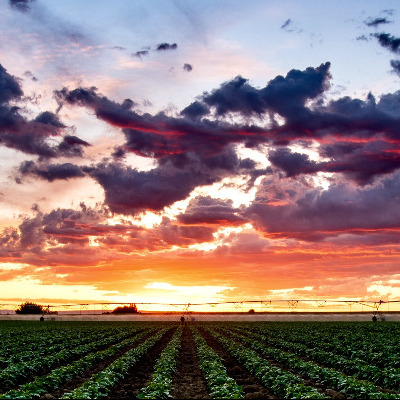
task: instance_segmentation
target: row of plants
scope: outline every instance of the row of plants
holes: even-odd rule
[[[7,343],[8,348],[5,348],[6,344],[2,343],[3,354],[0,358],[0,367],[4,369],[11,365],[27,361],[31,362],[36,359],[41,359],[49,354],[53,354],[66,348],[70,348],[99,340],[103,338],[115,335],[122,332],[119,330],[112,329],[106,330],[91,330],[77,335],[77,330],[64,330],[52,332],[46,332],[49,334],[42,337],[42,332],[36,332],[36,334],[29,333],[28,337],[30,341],[26,344],[26,340],[19,338],[14,349],[12,343]]]
[[[132,369],[138,362],[161,338],[170,328],[165,327],[142,343],[126,352],[126,353],[97,374],[93,375],[88,381],[71,392],[65,394],[61,397],[64,399],[97,399],[107,397],[116,383],[126,377]]]
[[[265,344],[271,345],[293,353],[299,356],[308,358],[323,365],[337,369],[353,376],[359,379],[367,380],[390,389],[399,390],[400,386],[400,369],[391,367],[381,368],[375,365],[370,365],[363,360],[355,358],[349,359],[339,355],[312,347],[308,347],[302,343],[292,342],[277,337],[267,336],[255,333],[248,330],[241,330],[242,334],[247,334]]]
[[[143,331],[134,337],[129,338],[111,346],[104,350],[93,352],[70,364],[59,368],[52,371],[47,375],[37,378],[33,381],[23,385],[16,389],[11,390],[4,394],[0,395],[0,399],[33,399],[38,398],[46,394],[59,388],[63,384],[73,379],[95,365],[109,358],[140,341],[144,337],[155,331],[153,327]]]
[[[190,326],[193,334],[199,360],[199,365],[207,384],[208,389],[211,390],[209,394],[211,398],[220,399],[240,399],[244,398],[242,387],[237,384],[233,378],[229,377],[221,359],[207,344],[205,340],[201,335],[198,330]]]
[[[67,342],[62,350],[56,352],[45,357],[40,358],[36,357],[29,361],[11,365],[2,371],[0,373],[0,386],[7,388],[12,388],[18,385],[26,382],[30,379],[52,369],[71,362],[80,358],[85,355],[118,342],[137,333],[138,328],[132,328],[116,335],[99,339],[93,342],[70,348],[70,344]]]
[[[263,324],[255,327],[255,330],[267,336],[276,336],[292,342],[304,344],[312,348],[316,347],[321,350],[334,353],[350,359],[358,360],[362,360],[370,365],[375,365],[381,368],[389,367],[396,368],[400,367],[400,359],[396,356],[400,351],[400,344],[397,339],[400,332],[399,326],[395,324],[387,323],[381,325],[369,323],[349,323],[345,324],[329,323],[322,324],[314,323],[309,324],[301,323],[291,325],[284,329],[279,325],[268,326]]]
[[[265,356],[269,357],[291,369],[297,371],[300,375],[314,380],[355,399],[357,398],[361,399],[368,398],[379,399],[377,398],[389,399],[400,398],[400,394],[390,393],[383,393],[380,388],[370,382],[364,380],[360,380],[352,376],[347,376],[341,372],[331,368],[327,368],[310,361],[303,361],[300,357],[277,348],[266,347],[263,342],[229,331],[230,336],[242,343],[243,343]]]
[[[171,397],[170,393],[172,380],[173,376],[176,371],[178,357],[181,346],[182,326],[180,326],[174,334],[171,340],[162,352],[154,367],[154,372],[151,380],[140,392],[138,396],[139,399],[162,399]]]
[[[327,397],[320,393],[314,388],[306,385],[301,378],[276,366],[271,365],[268,361],[261,357],[254,351],[245,347],[209,328],[206,328],[209,333],[236,359],[268,389],[281,398],[288,399],[299,399],[303,398],[316,399],[323,399]]]

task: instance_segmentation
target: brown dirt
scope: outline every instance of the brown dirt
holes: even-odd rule
[[[287,367],[283,364],[277,361],[271,357],[267,356],[245,344],[241,342],[239,342],[224,331],[219,331],[219,333],[238,343],[240,343],[242,346],[250,349],[257,353],[259,356],[266,360],[272,365],[276,366],[282,370],[292,373],[294,375],[301,377],[306,385],[313,387],[323,394],[327,396],[327,398],[340,399],[344,399],[347,397],[342,393],[332,389],[316,381],[303,376],[297,371]]]
[[[42,370],[38,371],[29,375],[24,376],[19,379],[13,384],[13,383],[2,385],[0,385],[0,393],[4,393],[10,390],[15,389],[20,385],[24,384],[33,380],[39,377],[41,377],[49,373],[53,370],[69,364],[77,360],[79,358],[76,358],[67,362],[63,362],[58,365],[53,367],[54,368],[50,368],[43,366]],[[97,351],[105,350],[109,345],[104,345],[99,347]],[[132,337],[136,335],[142,331],[138,331],[134,333],[127,337]]]
[[[207,391],[207,387],[198,364],[198,358],[192,333],[189,327],[185,325],[182,335],[182,342],[177,364],[177,370],[173,378],[171,394],[173,399],[210,399]]]
[[[122,350],[111,357],[106,359],[92,367],[86,370],[80,375],[62,385],[56,390],[41,397],[41,399],[57,399],[61,397],[64,393],[73,391],[74,389],[78,387],[91,378],[91,376],[101,371],[132,348],[136,347],[138,344],[142,343],[155,333],[153,332],[145,336],[141,339],[133,344],[128,346]]]
[[[112,390],[112,394],[106,398],[111,400],[114,399],[122,400],[120,399],[136,399],[141,389],[146,386],[151,379],[155,364],[161,353],[171,339],[176,329],[177,328],[170,328],[163,336],[149,351],[138,364],[137,367],[132,370],[129,376],[117,383]]]
[[[243,367],[239,364],[237,360],[233,357],[206,331],[202,328],[198,329],[208,344],[221,358],[229,376],[233,378],[243,389],[245,399],[277,399],[277,397],[266,388],[252,375]]]

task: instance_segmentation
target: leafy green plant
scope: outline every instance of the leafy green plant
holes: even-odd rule
[[[243,392],[242,387],[238,385],[233,378],[229,377],[220,357],[210,348],[197,330],[191,327],[193,333],[199,359],[199,364],[208,387],[210,390],[210,397],[217,399],[239,399],[243,398]]]
[[[172,378],[176,370],[177,360],[181,344],[182,328],[180,325],[169,343],[163,351],[156,363],[152,379],[148,385],[141,390],[138,396],[139,399],[163,399],[171,397],[170,393]]]
[[[96,374],[89,380],[72,392],[64,394],[63,399],[98,399],[104,397],[106,397],[112,388],[118,381],[126,376],[132,368],[165,333],[168,328],[164,328],[157,332],[156,334],[126,353],[100,372]]]

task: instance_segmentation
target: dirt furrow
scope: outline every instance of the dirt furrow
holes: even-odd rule
[[[228,353],[207,331],[200,327],[199,330],[209,346],[220,356],[223,361],[223,363],[227,370],[229,376],[231,376],[243,389],[245,399],[277,399],[278,397],[271,393],[268,389],[261,385],[261,383],[242,366],[238,362],[235,358]]]
[[[252,350],[258,354],[261,357],[266,360],[272,365],[278,367],[284,371],[290,372],[294,375],[301,377],[306,385],[313,387],[325,395],[330,398],[337,399],[345,399],[346,397],[344,394],[329,387],[317,381],[304,377],[296,370],[294,370],[277,361],[271,357],[265,355],[245,344],[236,340],[224,331],[218,330],[219,333],[234,341],[242,346]]]
[[[115,385],[107,399],[119,399],[117,400],[126,399],[135,399],[139,393],[140,389],[144,387],[151,379],[155,364],[161,353],[171,339],[177,328],[170,328],[163,336],[149,351],[139,362],[137,365],[126,378]]]
[[[181,347],[180,352],[178,357],[177,370],[172,382],[172,387],[171,394],[173,399],[208,399],[210,398],[207,391],[207,387],[198,364],[198,358],[192,333],[189,327],[186,324],[183,329]]]
[[[150,331],[148,334],[134,344],[128,346],[122,350],[111,357],[106,359],[92,367],[87,369],[83,373],[71,380],[62,385],[56,390],[41,397],[40,399],[56,399],[60,398],[63,394],[67,392],[71,392],[85,382],[90,379],[90,377],[106,368],[109,365],[128,351],[142,343],[155,333]]]

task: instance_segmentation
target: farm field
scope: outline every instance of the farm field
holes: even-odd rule
[[[385,399],[400,398],[400,344],[398,340],[400,333],[400,324],[393,322],[206,322],[191,321],[181,324],[177,322],[140,322],[122,321],[118,322],[52,321],[0,321],[0,399],[89,399],[168,398],[179,399],[242,398],[246,399],[265,398],[331,398],[336,399],[381,398]]]

